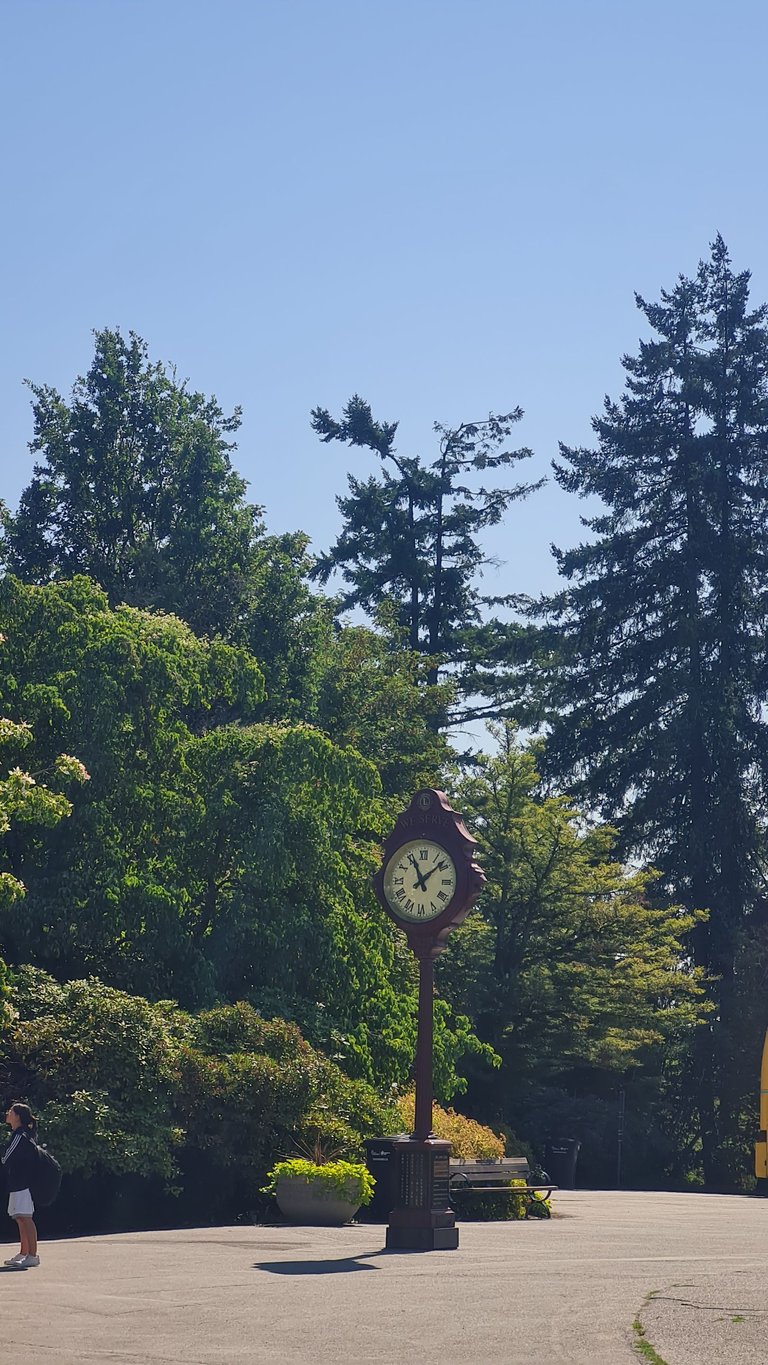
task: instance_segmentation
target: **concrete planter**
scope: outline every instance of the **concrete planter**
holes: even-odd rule
[[[327,1225],[340,1226],[352,1219],[360,1206],[359,1198],[355,1197],[355,1180],[349,1182],[350,1198],[340,1197],[336,1191],[329,1193],[320,1181],[293,1176],[279,1176],[275,1192],[277,1203],[282,1214],[292,1223],[307,1225]]]

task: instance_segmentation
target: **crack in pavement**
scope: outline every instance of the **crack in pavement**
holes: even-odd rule
[[[655,1295],[642,1306],[647,1307],[649,1302],[658,1303],[673,1303],[683,1307],[704,1311],[758,1317],[768,1315],[768,1309],[750,1308],[744,1306],[732,1307],[727,1307],[722,1304],[703,1303],[680,1296],[669,1294],[661,1293]]]

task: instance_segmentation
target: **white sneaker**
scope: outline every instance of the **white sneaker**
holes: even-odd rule
[[[4,1266],[14,1266],[18,1262],[25,1258],[22,1253],[17,1253],[16,1255],[4,1261]]]
[[[37,1267],[40,1263],[40,1259],[38,1255],[27,1254],[27,1255],[23,1257],[20,1263],[23,1269]]]

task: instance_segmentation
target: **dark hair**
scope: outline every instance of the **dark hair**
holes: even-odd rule
[[[10,1109],[18,1116],[21,1121],[21,1127],[30,1137],[35,1138],[37,1131],[37,1120],[28,1105],[19,1102],[10,1104]]]

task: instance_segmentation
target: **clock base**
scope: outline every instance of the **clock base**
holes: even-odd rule
[[[458,1248],[459,1236],[449,1198],[449,1162],[451,1147],[449,1142],[433,1138],[422,1140],[411,1137],[392,1140],[392,1159],[395,1163],[393,1187],[396,1203],[390,1212],[385,1245],[389,1250],[445,1250]]]
[[[457,1249],[459,1244],[459,1231],[457,1227],[422,1228],[418,1227],[394,1227],[390,1225],[387,1229],[386,1240],[386,1249],[396,1251],[405,1250],[424,1251]]]

